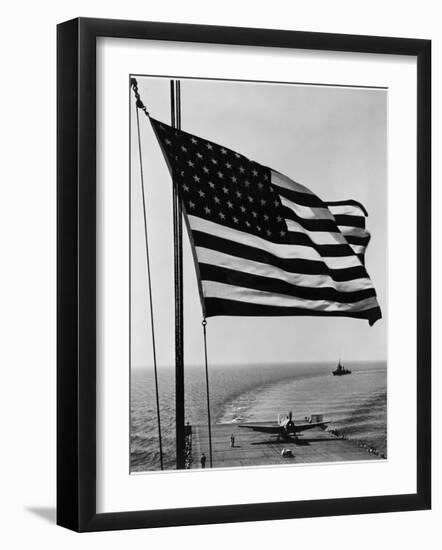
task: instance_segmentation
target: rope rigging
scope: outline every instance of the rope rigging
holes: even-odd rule
[[[183,328],[182,321],[183,315],[182,262],[181,256],[182,244],[182,216],[181,203],[173,181],[173,205],[174,237],[175,249],[174,253],[175,273],[176,343],[177,363],[176,367],[177,455],[177,468],[186,467],[185,463],[190,458],[185,456],[186,441],[184,423],[184,376],[183,353]],[[131,78],[131,87],[135,96],[141,186],[143,210],[147,272],[149,299],[154,372],[159,446],[161,470],[163,470],[163,459],[161,426],[157,363],[151,277],[147,224],[147,218],[140,129],[139,110],[143,111],[148,118],[150,118],[149,112],[141,99],[138,89],[138,84],[136,78]],[[207,343],[207,319],[203,317],[202,323],[203,333],[207,408],[209,455],[210,468],[213,466],[210,401]],[[171,100],[172,104],[171,115],[173,128],[181,128],[181,116],[180,85],[179,81],[171,81]]]
[[[136,113],[140,171],[140,175],[142,198],[144,226],[146,259],[147,269],[147,276],[150,310],[151,331],[152,343],[154,372],[157,418],[161,470],[163,470],[163,459],[162,440],[160,410],[157,361],[156,347],[152,293],[150,262],[148,238],[147,225],[147,220],[143,166],[141,146],[141,141],[139,115],[139,109],[143,110],[148,117],[149,115],[146,108],[142,102],[138,90],[137,81],[131,78],[131,83],[136,99]]]
[[[210,402],[209,380],[208,369],[207,344],[207,336],[206,329],[207,325],[207,321],[204,317],[202,322],[203,330],[204,351],[205,361],[205,369],[206,385],[207,405],[208,427],[209,453],[210,468],[213,466],[212,447],[211,425]]]

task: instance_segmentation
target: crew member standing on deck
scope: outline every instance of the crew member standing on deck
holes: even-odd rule
[[[230,439],[230,445],[232,449],[235,445],[235,438],[233,434],[231,434]]]
[[[203,452],[200,459],[201,467],[201,468],[205,468],[206,460],[206,456]]]

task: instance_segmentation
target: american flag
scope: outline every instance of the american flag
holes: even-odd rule
[[[367,213],[362,205],[356,201],[324,202],[308,189],[276,171],[248,159],[239,153],[192,134],[187,133],[151,118],[151,122],[168,165],[181,201],[194,253],[204,315],[208,317],[220,315],[261,316],[305,315],[314,316],[341,316],[367,319],[371,325],[382,316],[375,290],[364,265],[364,255],[370,236],[365,227]]]

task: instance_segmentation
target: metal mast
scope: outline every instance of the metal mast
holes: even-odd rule
[[[175,297],[175,381],[176,403],[176,465],[177,469],[185,469],[185,412],[184,389],[184,361],[183,338],[183,276],[182,271],[183,267],[182,252],[182,210],[175,183],[174,181],[173,186],[173,224],[174,246],[174,275]],[[171,125],[176,128],[181,129],[181,115],[180,80],[170,80],[171,107]]]

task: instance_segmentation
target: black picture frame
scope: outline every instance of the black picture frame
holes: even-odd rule
[[[57,247],[57,324],[58,328],[57,345],[57,524],[79,532],[308,517],[430,509],[431,503],[431,340],[431,189],[431,40],[334,34],[148,22],[80,18],[58,24],[57,35],[58,54],[57,101],[57,176],[58,184],[57,217],[58,234]],[[96,41],[97,37],[108,37],[286,48],[415,56],[417,60],[417,355],[417,451],[417,493],[368,497],[268,503],[109,513],[96,513],[96,171]]]

